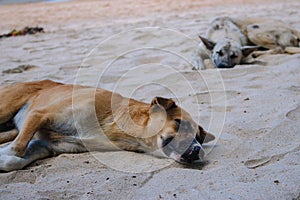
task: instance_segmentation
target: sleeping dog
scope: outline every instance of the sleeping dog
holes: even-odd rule
[[[148,153],[157,156],[163,156],[171,158],[181,163],[190,163],[203,158],[204,154],[201,144],[214,140],[214,136],[206,131],[194,121],[189,114],[177,105],[173,100],[155,96],[151,103],[140,102],[103,89],[76,85],[68,85],[48,80],[33,82],[21,83],[0,87],[0,94],[1,98],[0,105],[0,143],[11,142],[0,148],[0,171],[10,171],[20,169],[39,159],[64,153],[77,153],[91,151],[104,151],[123,150]]]
[[[296,53],[300,53],[299,43],[300,41],[300,35],[298,31],[291,28],[282,22],[277,20],[255,19],[240,20],[227,17],[218,17],[211,22],[205,37],[200,36],[201,42],[196,49],[193,61],[193,68],[197,70],[206,68],[204,61],[206,59],[210,59],[217,68],[231,68],[238,64],[250,63],[248,57],[252,52],[262,48],[264,51],[255,52],[252,57],[256,57],[264,54],[287,53],[293,54]]]

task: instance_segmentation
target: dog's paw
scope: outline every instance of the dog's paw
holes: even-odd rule
[[[195,70],[196,71],[201,69],[201,67],[196,63],[192,63],[192,70]]]
[[[205,69],[205,66],[202,60],[200,59],[195,59],[191,61],[192,66],[192,70],[201,70]]]
[[[18,169],[20,169],[23,167],[24,159],[15,155],[16,154],[14,150],[12,149],[11,145],[8,145],[0,149],[0,171],[10,171]]]
[[[13,149],[10,143],[9,145],[8,145],[4,147],[0,148],[0,157],[1,155],[14,156],[16,153]]]
[[[197,71],[199,70],[203,70],[207,69],[203,66],[193,66],[192,69],[193,70]]]
[[[200,69],[200,68],[193,65],[192,70],[195,70],[196,71]]]
[[[11,171],[23,168],[24,163],[24,159],[20,157],[15,156],[7,155],[0,154],[0,171]]]

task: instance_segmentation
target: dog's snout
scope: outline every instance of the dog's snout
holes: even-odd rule
[[[235,66],[233,64],[223,63],[215,63],[217,68],[232,68]]]
[[[199,155],[201,148],[202,147],[196,146],[192,148],[187,150],[183,155],[183,157],[184,157],[190,162],[194,162],[192,161],[198,160],[200,159]]]
[[[204,152],[200,144],[195,140],[194,140],[192,144],[190,146],[185,152],[182,156],[184,159],[190,163],[195,161],[198,160],[202,160],[204,156],[205,153]]]
[[[193,150],[194,150],[195,153],[199,153],[201,149],[201,147],[199,146],[195,146]]]

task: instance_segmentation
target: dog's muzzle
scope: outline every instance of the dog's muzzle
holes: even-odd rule
[[[184,142],[178,142],[178,143],[174,141],[171,142],[165,146],[163,148],[164,153],[169,157],[180,163],[185,164],[193,163],[195,161],[199,160],[203,160],[205,153],[202,148],[198,141],[195,139],[193,139],[190,145],[185,145],[187,144]]]
[[[224,62],[220,62],[216,60],[213,61],[216,67],[219,68],[232,68],[236,65],[235,64],[226,62],[222,61]]]
[[[200,144],[195,140],[185,152],[181,155],[180,162],[185,163],[191,163],[197,160],[203,160],[205,153],[202,148]]]

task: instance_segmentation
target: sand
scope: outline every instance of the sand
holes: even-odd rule
[[[260,17],[284,20],[288,24],[300,30],[299,17],[300,2],[296,0],[285,1],[267,0],[191,1],[168,0],[138,1],[129,0],[99,1],[88,0],[53,3],[41,3],[6,5],[0,6],[1,34],[28,26],[43,26],[46,32],[35,35],[1,39],[1,74],[0,84],[46,79],[63,82],[102,87],[148,103],[155,96],[172,97],[193,116],[196,121],[216,136],[216,140],[204,146],[207,154],[203,163],[185,167],[168,159],[161,159],[146,155],[128,152],[66,154],[38,161],[21,170],[0,174],[0,199],[204,199],[300,199],[300,55],[268,55],[257,58],[266,65],[239,65],[232,69],[210,69],[198,72],[192,70],[189,61],[198,42],[197,35],[204,34],[208,24],[215,16],[248,17]]]

